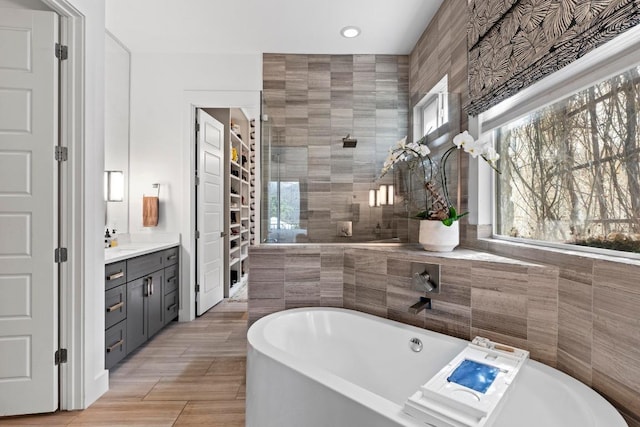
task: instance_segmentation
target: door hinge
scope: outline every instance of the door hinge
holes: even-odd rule
[[[195,289],[196,293],[199,293],[200,291],[200,285],[198,284],[196,284]]]
[[[200,130],[200,124],[197,122],[195,122],[195,131],[197,134]]]
[[[67,248],[56,248],[54,252],[54,259],[55,263],[59,263],[66,262],[67,260]]]
[[[197,229],[195,232],[195,238],[198,239],[200,238],[200,233]]]
[[[196,173],[195,179],[195,183],[196,187],[198,185],[200,185],[200,178]]]
[[[66,161],[68,160],[68,147],[59,146],[55,146],[55,160],[59,162]]]
[[[68,46],[62,45],[56,42],[55,47],[55,56],[60,60],[67,60],[68,58]]]
[[[67,349],[60,349],[54,352],[54,359],[55,365],[58,365],[63,363],[67,363],[68,356],[67,355]]]

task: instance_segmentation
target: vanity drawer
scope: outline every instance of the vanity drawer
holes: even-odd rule
[[[126,318],[126,283],[115,288],[105,291],[105,328],[109,328],[119,322]]]
[[[126,261],[117,262],[105,265],[105,290],[107,290],[123,284],[127,281],[127,270]]]
[[[178,263],[179,257],[179,247],[174,247],[163,251],[164,263],[165,267],[173,265]]]
[[[164,293],[165,295],[178,289],[179,279],[179,272],[178,265],[173,265],[165,269],[165,274]]]
[[[126,348],[126,319],[125,319],[111,327],[105,331],[105,368],[109,369],[112,367],[125,357],[127,353]]]
[[[174,291],[164,296],[164,306],[165,310],[164,317],[164,323],[165,325],[169,323],[178,316],[178,295],[177,291]]]
[[[164,251],[160,251],[134,258],[127,261],[127,281],[134,280],[163,268],[163,257]]]

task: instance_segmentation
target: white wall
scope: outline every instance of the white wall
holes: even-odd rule
[[[193,254],[191,236],[193,224],[191,176],[192,158],[191,144],[193,118],[191,105],[206,107],[243,107],[259,111],[259,92],[262,87],[262,55],[221,55],[165,54],[132,52],[131,76],[130,191],[129,229],[131,233],[180,232],[182,241],[182,256],[180,320],[193,319],[193,262],[191,258]],[[160,209],[158,226],[153,228],[142,228],[142,198],[144,194],[153,194],[152,183],[160,183]]]
[[[107,33],[105,39],[106,56],[105,69],[105,163],[104,170],[114,170],[123,172],[125,181],[123,202],[106,202],[107,217],[107,228],[116,229],[118,233],[128,233],[129,198],[128,193],[129,169],[129,128],[130,100],[129,96],[130,88],[130,53],[126,47],[111,34]]]

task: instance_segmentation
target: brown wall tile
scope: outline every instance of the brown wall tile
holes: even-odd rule
[[[493,332],[507,336],[526,340],[527,336],[527,323],[526,318],[518,316],[503,314],[477,309],[472,309],[472,327],[480,330]]]
[[[338,221],[353,221],[353,236],[347,239],[351,242],[366,241],[390,237],[399,237],[407,241],[407,229],[394,223],[404,222],[401,205],[369,212],[368,190],[374,177],[378,175],[381,165],[389,147],[408,133],[409,120],[408,115],[409,69],[407,56],[381,55],[347,55],[263,54],[264,72],[264,113],[269,115],[270,130],[275,137],[269,142],[271,147],[287,152],[293,147],[307,149],[307,153],[298,153],[293,157],[300,160],[301,168],[290,169],[290,159],[283,163],[286,167],[280,169],[280,179],[301,182],[324,181],[333,185],[319,191],[311,184],[302,196],[309,203],[301,208],[301,228],[307,229],[306,236],[295,236],[296,242],[346,242],[336,232]],[[348,133],[358,140],[357,148],[342,148],[342,140]],[[378,223],[386,225],[390,221],[393,225],[386,234],[376,235],[373,231]],[[365,191],[357,192],[354,187],[361,184],[367,187]],[[365,212],[369,215],[358,215],[353,212]]]

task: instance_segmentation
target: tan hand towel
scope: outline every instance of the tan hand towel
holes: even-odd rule
[[[158,225],[159,207],[159,198],[154,196],[143,196],[143,227],[150,227]]]

